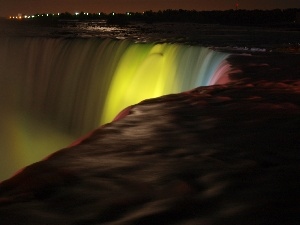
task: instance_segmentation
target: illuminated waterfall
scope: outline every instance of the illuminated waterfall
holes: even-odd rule
[[[0,105],[1,109],[0,115],[11,131],[11,136],[17,137],[17,133],[23,138],[10,138],[20,147],[25,145],[26,139],[34,137],[33,130],[42,128],[32,128],[30,124],[39,124],[40,119],[48,124],[52,128],[57,126],[60,131],[77,137],[97,127],[101,124],[109,122],[124,108],[129,105],[135,104],[145,99],[160,96],[166,94],[182,92],[200,86],[226,82],[230,67],[226,60],[228,54],[214,51],[204,47],[175,44],[137,44],[127,40],[121,41],[106,39],[66,39],[44,38],[10,38],[0,38]],[[7,112],[12,112],[9,119],[3,119]],[[28,143],[29,148],[37,148]]]
[[[228,55],[226,54],[213,51],[207,48],[172,44],[142,44],[138,45],[130,45],[119,62],[113,77],[108,94],[106,98],[106,102],[103,113],[102,122],[106,122],[111,121],[117,112],[128,106],[146,99],[172,93],[176,93],[188,90],[200,86],[215,84],[226,77],[229,70],[228,63],[223,64]],[[221,77],[219,71],[223,71]]]
[[[145,99],[160,96],[165,94],[182,92],[200,86],[215,84],[226,76],[230,68],[224,61],[228,56],[228,54],[217,52],[203,47],[174,44],[135,44],[128,41],[120,41],[93,39],[56,39],[34,38],[14,38],[1,41],[0,71],[14,86],[14,96],[20,105],[31,112],[42,114],[59,123],[63,124],[68,129],[81,133],[85,133],[101,124],[110,122],[118,112],[125,107],[139,102]]]

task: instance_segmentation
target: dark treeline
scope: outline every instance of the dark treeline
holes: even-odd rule
[[[240,25],[268,25],[277,24],[300,23],[300,9],[295,8],[289,9],[280,10],[282,9],[266,10],[237,10],[215,11],[206,11],[184,10],[172,10],[170,9],[156,12],[150,11],[146,11],[142,13],[137,13],[129,12],[124,14],[114,13],[107,14],[103,13],[99,13],[95,14],[82,12],[75,15],[68,12],[62,13],[58,15],[42,16],[36,16],[31,19],[48,20],[107,20],[108,23],[117,24],[127,24],[131,22],[143,22],[147,23],[168,22],[187,22],[207,24],[217,24]]]
[[[254,25],[263,24],[286,23],[292,23],[297,20],[297,16],[300,12],[300,9],[288,9],[284,10],[277,9],[273,10],[238,10],[216,11],[197,11],[175,10],[169,10],[154,12],[149,11],[144,13],[143,18],[145,22],[191,22],[209,24],[231,24]]]

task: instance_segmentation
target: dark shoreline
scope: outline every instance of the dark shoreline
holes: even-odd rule
[[[300,23],[300,8],[292,8],[288,9],[258,10],[243,10],[241,9],[237,10],[211,11],[179,10],[171,10],[171,9],[155,12],[151,11],[139,12],[115,13],[88,13],[82,12],[73,14],[69,12],[63,12],[58,14],[38,13],[30,16],[19,14],[21,15],[7,17],[7,19],[21,21],[25,20],[55,23],[65,20],[90,21],[106,20],[110,24],[126,25],[135,22],[153,23],[166,22],[183,22],[205,24],[215,24],[232,25],[247,26],[280,27],[284,26],[299,27]]]

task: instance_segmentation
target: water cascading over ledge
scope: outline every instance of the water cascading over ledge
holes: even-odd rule
[[[227,75],[231,71],[231,67],[226,58],[230,55],[201,47],[176,44],[157,44],[153,43],[137,44],[127,40],[120,41],[108,39],[59,39],[51,38],[11,37],[9,38],[0,38],[0,152],[0,181],[12,175],[21,168],[38,161],[58,150],[67,146],[76,139],[103,124],[111,121],[123,108],[146,99],[172,93],[182,92],[200,86],[227,82]]]
[[[145,99],[172,93],[182,92],[196,87],[226,82],[230,66],[226,60],[228,54],[214,51],[204,47],[175,44],[158,44],[152,43],[144,44],[137,44],[127,40],[119,41],[107,39],[64,39],[42,38],[3,38],[0,44],[0,57],[1,89],[13,93],[9,98],[5,97],[5,103],[12,102],[18,107],[35,114],[39,114],[61,125],[70,132],[80,135],[85,133],[104,123],[110,122],[118,112],[125,107],[139,102]]]

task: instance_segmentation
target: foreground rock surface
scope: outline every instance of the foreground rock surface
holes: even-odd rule
[[[185,93],[165,96],[145,101],[129,108],[119,116],[118,120],[100,127],[82,141],[59,151],[42,161],[28,167],[10,179],[0,183],[0,224],[27,225],[65,225],[74,224],[78,225],[107,224],[115,225],[140,224],[158,224],[253,225],[282,224],[286,225],[299,224],[300,157],[299,151],[300,143],[300,82],[296,80],[272,81],[257,81],[250,84],[240,83],[219,86],[201,87]]]

